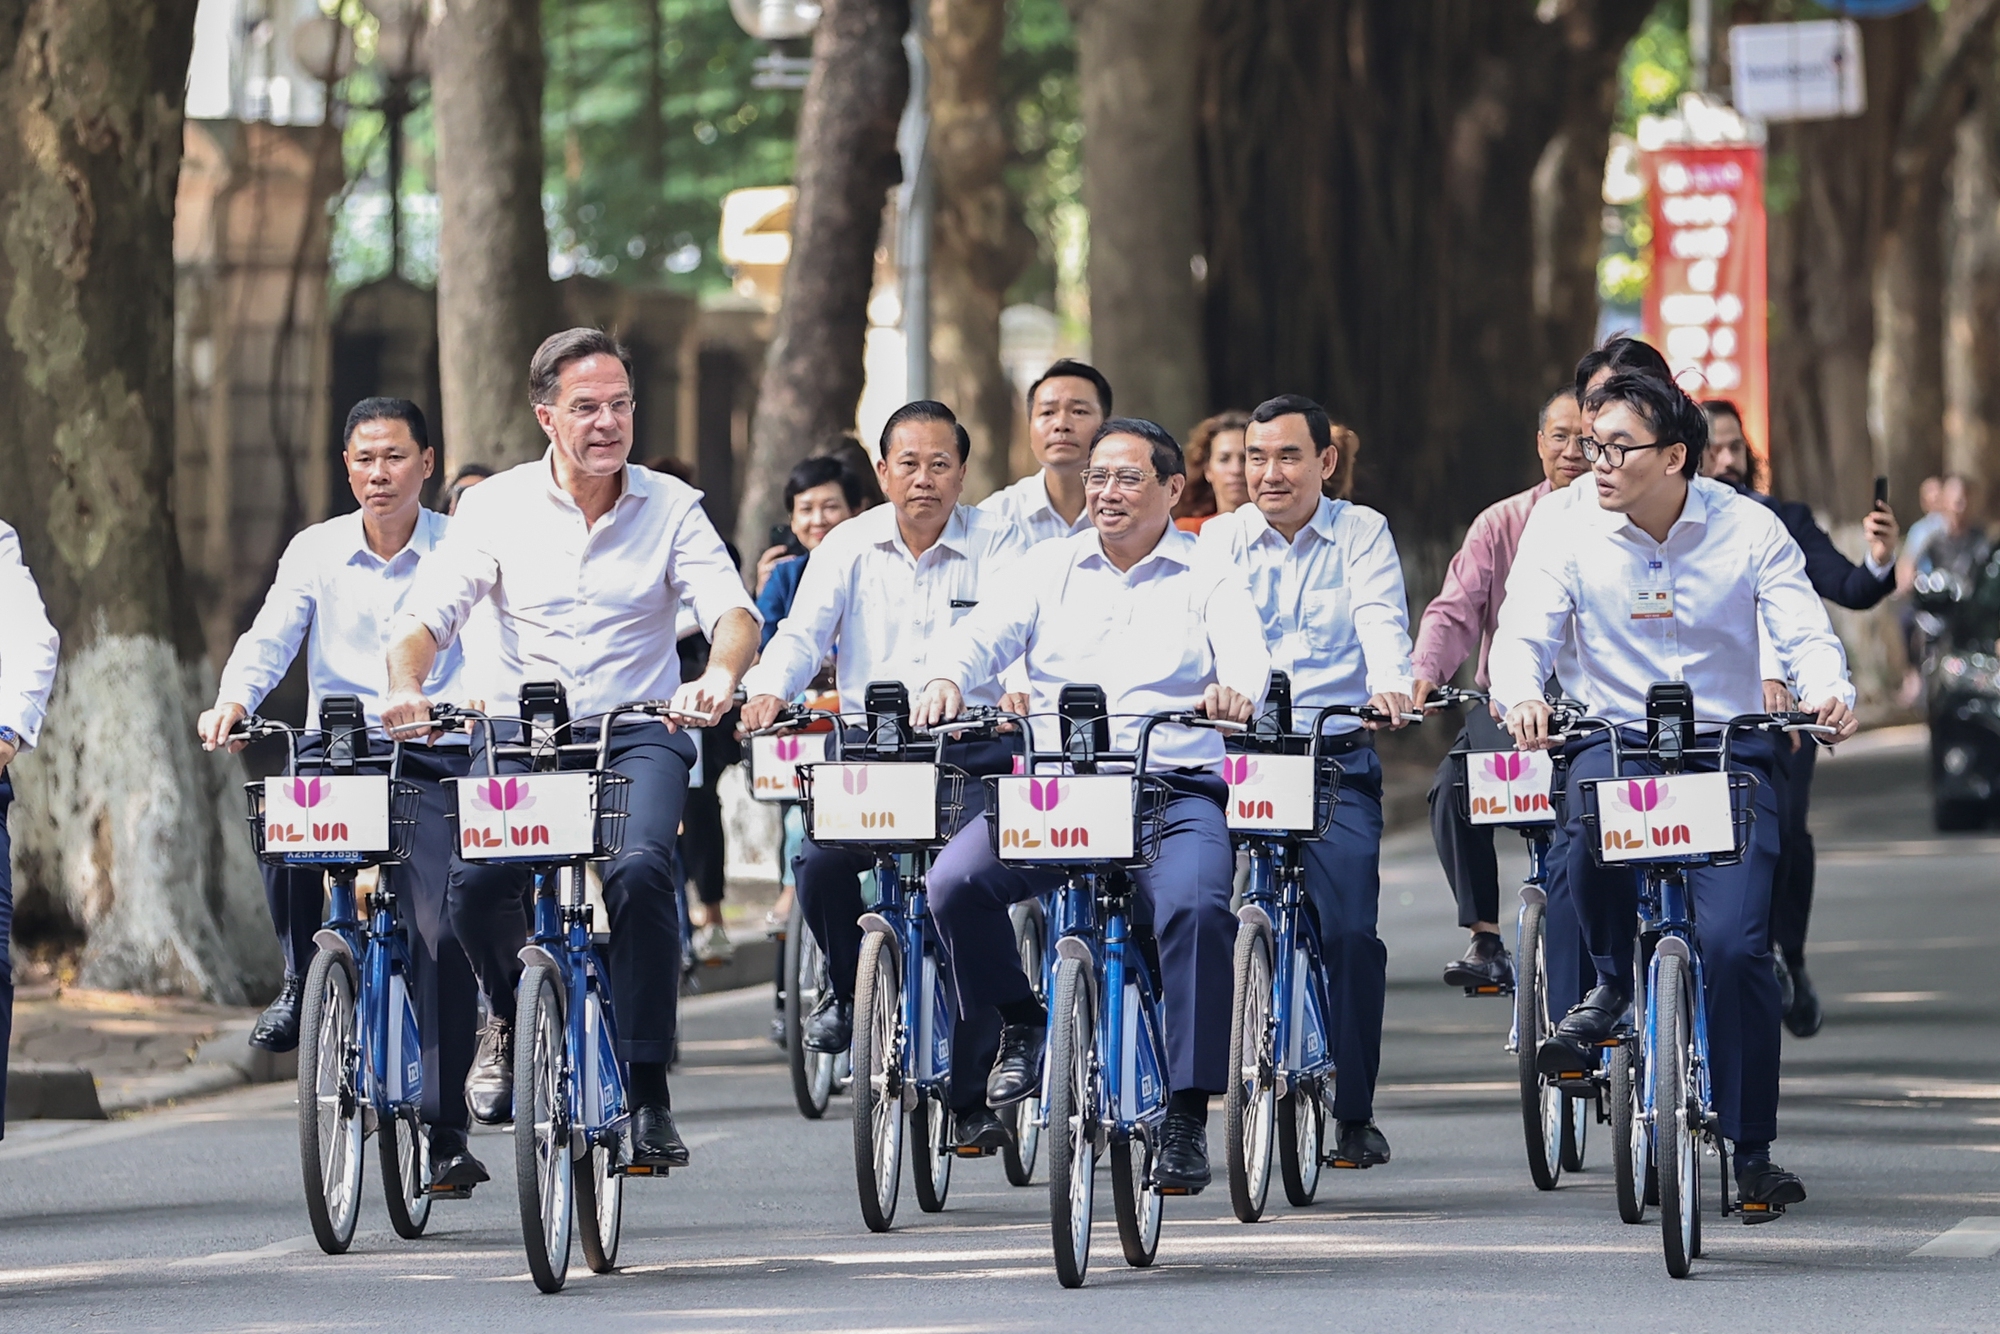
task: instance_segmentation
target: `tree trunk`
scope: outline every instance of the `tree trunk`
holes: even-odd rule
[[[827,0],[814,36],[813,65],[801,106],[796,155],[798,194],[792,216],[792,246],[781,304],[761,383],[736,532],[759,535],[783,520],[782,487],[790,468],[832,435],[853,429],[862,385],[866,316],[885,199],[900,177],[895,134],[909,88],[909,66],[901,43],[910,18],[909,0]]]
[[[1411,556],[1419,543],[1448,544],[1481,506],[1534,478],[1534,414],[1592,342],[1601,174],[1621,53],[1650,7],[1646,0],[1575,0],[1555,6],[1523,0],[1209,0],[1201,47],[1201,134],[1208,283],[1205,336],[1214,401],[1240,407],[1286,390],[1315,396],[1363,440],[1358,497],[1387,511]]]
[[[1971,479],[1987,518],[1996,513],[1996,484],[2000,484],[2000,87],[1990,63],[1978,72],[1973,103],[1957,126],[1951,185],[1945,355],[1945,468]]]
[[[934,221],[931,342],[936,396],[954,407],[971,437],[973,450],[966,498],[976,501],[1010,481],[1008,458],[1015,417],[1013,387],[1000,362],[1000,315],[1007,291],[1032,254],[1033,238],[1022,221],[1003,176],[1010,146],[998,79],[1006,20],[1006,0],[929,0],[931,147],[936,173],[938,205]]]
[[[84,985],[199,994],[238,1003],[274,984],[278,967],[244,833],[239,764],[199,752],[192,729],[207,678],[168,500],[173,452],[173,210],[182,149],[182,113],[196,0],[38,0],[0,8],[0,291],[8,302],[0,348],[0,514],[20,529],[25,551],[63,640],[61,672],[39,748],[15,765],[18,933],[81,937]]]
[[[506,467],[541,455],[546,443],[529,409],[526,381],[529,359],[541,341],[559,328],[560,313],[548,270],[548,248],[541,201],[543,174],[541,110],[544,71],[539,0],[433,0],[432,79],[440,215],[438,313],[444,448],[447,474],[471,460]]]
[[[1202,282],[1208,270],[1200,240],[1197,196],[1196,93],[1202,0],[1067,0],[1075,23],[1079,90],[1085,131],[1083,196],[1090,222],[1087,270],[1091,317],[1091,360],[1112,382],[1118,414],[1151,418],[1182,438],[1209,410],[1208,374],[1201,337]]]

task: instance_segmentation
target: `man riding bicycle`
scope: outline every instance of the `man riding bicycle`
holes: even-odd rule
[[[728,709],[737,681],[756,653],[759,619],[733,562],[700,504],[700,492],[672,477],[629,465],[634,411],[628,354],[613,338],[595,328],[553,334],[536,352],[528,374],[535,415],[552,445],[542,458],[506,471],[466,493],[446,541],[427,562],[399,617],[389,656],[391,697],[384,724],[407,727],[432,717],[422,685],[438,652],[452,645],[476,604],[489,598],[499,618],[500,671],[516,682],[560,682],[577,725],[559,741],[598,741],[598,728],[586,720],[624,702],[671,699],[675,713],[713,721]],[[696,747],[686,732],[667,720],[620,722],[609,743],[610,767],[631,780],[623,848],[603,869],[611,938],[608,956],[621,1058],[629,1064],[632,1104],[629,1152],[634,1165],[681,1167],[689,1157],[671,1116],[665,1072],[673,1053],[682,944],[672,860]],[[524,873],[511,866],[460,862],[454,890],[452,918],[492,1010],[468,1089],[477,1119],[502,1122],[511,1116],[514,992],[522,967],[517,955],[527,935]],[[708,670],[693,683],[680,680],[675,625],[684,602],[712,642]]]
[[[1563,684],[1595,714],[1621,722],[1644,718],[1648,686],[1658,681],[1686,681],[1704,721],[1764,711],[1758,628],[1819,720],[1844,738],[1855,729],[1845,655],[1808,580],[1798,546],[1769,509],[1697,474],[1709,431],[1699,408],[1673,385],[1649,375],[1615,374],[1585,399],[1593,480],[1542,502],[1531,515],[1510,575],[1491,656],[1494,697],[1508,709],[1505,726],[1524,750],[1552,745],[1543,685],[1566,636],[1574,637],[1577,678]],[[1780,998],[1769,950],[1769,905],[1781,827],[1771,782],[1776,756],[1765,734],[1737,739],[1732,754],[1758,778],[1755,819],[1741,863],[1691,872],[1705,977],[1714,1098],[1722,1135],[1735,1142],[1737,1183],[1744,1201],[1781,1206],[1806,1198],[1800,1179],[1770,1162],[1778,1099]],[[1637,884],[1631,870],[1597,866],[1587,847],[1578,782],[1614,776],[1609,741],[1599,732],[1570,744],[1568,819],[1554,850],[1575,890],[1598,983],[1543,1046],[1544,1073],[1595,1062],[1594,1045],[1611,1036],[1631,1000]]]
[[[1259,617],[1242,575],[1173,526],[1170,514],[1186,483],[1181,447],[1161,426],[1139,419],[1115,418],[1102,425],[1090,447],[1084,478],[1092,529],[1035,546],[1007,579],[930,654],[931,681],[913,716],[922,725],[958,717],[967,692],[991,681],[1018,658],[1024,660],[1033,714],[1054,714],[1064,684],[1098,685],[1105,689],[1113,750],[1132,751],[1142,715],[1195,708],[1213,718],[1247,722],[1266,685],[1270,662]],[[1162,728],[1151,739],[1151,769],[1173,789],[1157,857],[1133,876],[1157,938],[1171,1094],[1155,1174],[1162,1188],[1199,1190],[1210,1181],[1205,1131],[1208,1098],[1227,1087],[1234,920],[1229,909],[1234,864],[1224,815],[1223,740],[1211,731]],[[998,862],[984,821],[964,828],[937,859],[930,875],[931,911],[951,960],[962,1015],[970,1020],[997,1009],[1004,1026],[985,1095],[993,1107],[1018,1102],[1039,1088],[1047,1018],[1020,966],[1007,906],[1057,884],[1061,875]],[[1059,750],[1052,732],[1038,737],[1037,749]]]
[[[1282,395],[1257,407],[1245,432],[1246,475],[1253,502],[1204,526],[1200,549],[1214,552],[1245,571],[1263,621],[1274,667],[1289,673],[1301,727],[1324,705],[1366,703],[1387,716],[1386,722],[1337,721],[1321,751],[1338,757],[1341,793],[1326,835],[1303,842],[1304,875],[1327,964],[1332,1055],[1338,1072],[1331,1111],[1338,1124],[1336,1160],[1364,1168],[1389,1161],[1389,1142],[1372,1120],[1373,1091],[1379,1066],[1388,951],[1376,932],[1379,906],[1382,777],[1371,734],[1379,727],[1400,728],[1411,705],[1410,642],[1401,562],[1385,518],[1376,511],[1321,494],[1339,464],[1328,416],[1320,405],[1299,395]]]

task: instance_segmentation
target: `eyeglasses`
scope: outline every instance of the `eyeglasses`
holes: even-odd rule
[[[1595,464],[1601,457],[1608,458],[1611,468],[1615,470],[1623,467],[1629,453],[1643,450],[1663,448],[1674,442],[1657,442],[1646,444],[1622,445],[1601,442],[1592,437],[1587,436],[1579,438],[1578,443],[1587,461]]]
[[[567,415],[581,423],[595,420],[607,407],[615,417],[624,418],[633,415],[636,401],[630,397],[621,397],[602,403],[585,401],[565,406],[564,410]]]
[[[1128,468],[1118,469],[1090,468],[1082,474],[1086,490],[1101,491],[1114,482],[1121,490],[1133,490],[1141,487],[1157,474]]]

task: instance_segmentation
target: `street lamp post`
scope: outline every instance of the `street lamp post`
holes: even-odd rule
[[[387,168],[392,276],[400,276],[403,247],[401,192],[404,158],[403,124],[407,116],[419,105],[418,86],[427,73],[426,31],[427,23],[424,0],[363,0],[364,8],[379,21],[375,61],[383,80],[383,92],[372,108],[383,113],[387,138]]]

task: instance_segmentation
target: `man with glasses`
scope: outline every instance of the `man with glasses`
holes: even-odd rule
[[[1153,422],[1118,417],[1099,428],[1083,472],[1092,528],[1038,545],[930,654],[928,687],[914,714],[921,725],[956,718],[967,695],[1021,659],[1035,715],[1053,714],[1065,684],[1096,684],[1105,690],[1113,750],[1133,750],[1143,714],[1186,709],[1245,723],[1263,695],[1271,662],[1244,576],[1172,525],[1171,511],[1186,485],[1184,456],[1175,438]],[[1155,1171],[1161,1186],[1196,1191],[1210,1182],[1205,1129],[1209,1096],[1227,1089],[1234,919],[1230,911],[1233,859],[1225,818],[1222,738],[1213,731],[1162,727],[1151,738],[1150,766],[1173,790],[1158,856],[1133,877],[1157,938],[1170,1097]],[[1060,875],[999,862],[983,820],[965,827],[939,856],[930,875],[931,910],[949,958],[963,1019],[976,1023],[996,1010],[1003,1026],[985,1097],[994,1108],[1020,1101],[1039,1088],[1047,1021],[1016,955],[1007,907],[1059,883]],[[1058,749],[1053,718],[1036,719],[1038,749]]]
[[[1327,413],[1308,397],[1287,394],[1268,400],[1253,411],[1245,435],[1246,477],[1253,504],[1214,519],[1203,528],[1199,545],[1246,572],[1275,668],[1290,673],[1296,727],[1309,732],[1316,710],[1331,704],[1369,705],[1389,716],[1385,724],[1332,719],[1327,747],[1341,765],[1340,799],[1325,837],[1304,843],[1304,877],[1326,961],[1330,997],[1329,1040],[1338,1075],[1330,1110],[1337,1123],[1336,1160],[1362,1169],[1390,1161],[1390,1145],[1372,1119],[1372,1100],[1379,1064],[1388,952],[1377,934],[1383,772],[1374,748],[1374,729],[1401,727],[1413,703],[1406,597],[1400,560],[1385,518],[1377,511],[1322,494],[1340,464]]]
[[[596,742],[600,729],[586,720],[623,702],[670,699],[678,712],[713,722],[728,709],[738,680],[757,652],[759,619],[732,559],[689,484],[630,464],[634,411],[628,354],[602,330],[578,328],[551,336],[529,365],[529,396],[551,447],[541,459],[502,472],[465,495],[446,540],[418,574],[389,651],[388,726],[422,724],[432,715],[423,684],[437,655],[451,646],[477,603],[489,600],[499,616],[500,670],[509,681],[560,681],[577,724],[563,740]],[[605,866],[603,885],[611,936],[607,960],[632,1102],[628,1160],[641,1165],[682,1167],[689,1156],[671,1116],[665,1069],[673,1054],[682,947],[673,858],[695,747],[686,730],[673,723],[627,719],[611,734],[609,765],[631,781],[622,851]],[[451,916],[492,1010],[467,1089],[477,1118],[497,1122],[511,1115],[514,991],[523,967],[516,955],[527,935],[523,874],[512,867],[459,863]],[[693,682],[681,681],[675,629],[684,603],[712,643],[708,669]]]
[[[1563,685],[1595,715],[1620,722],[1643,718],[1650,684],[1677,680],[1691,685],[1699,719],[1763,712],[1758,631],[1820,721],[1844,738],[1856,728],[1844,653],[1807,578],[1799,548],[1770,510],[1697,473],[1709,431],[1699,408],[1674,386],[1646,374],[1614,374],[1584,401],[1593,436],[1582,441],[1599,507],[1541,505],[1531,515],[1513,566],[1491,655],[1494,698],[1507,708],[1506,726],[1522,749],[1545,749],[1551,742],[1543,684],[1565,640],[1573,640],[1577,667]],[[1769,952],[1769,907],[1781,828],[1771,781],[1776,750],[1763,733],[1747,733],[1732,742],[1733,759],[1759,778],[1749,845],[1739,865],[1698,869],[1690,874],[1705,981],[1714,1099],[1722,1134],[1735,1143],[1738,1187],[1746,1200],[1781,1206],[1806,1198],[1800,1178],[1774,1165],[1779,1062],[1779,994]],[[1568,821],[1557,853],[1578,899],[1597,984],[1542,1047],[1538,1062],[1545,1074],[1587,1065],[1630,1004],[1637,880],[1629,869],[1597,866],[1586,847],[1578,782],[1614,776],[1608,737],[1595,733],[1570,743]]]
[[[805,568],[789,613],[744,682],[743,725],[751,731],[770,725],[782,707],[810,682],[829,653],[836,653],[838,692],[851,710],[862,704],[869,682],[902,680],[915,696],[931,677],[924,667],[928,647],[995,591],[1028,546],[1017,526],[958,501],[965,482],[971,440],[945,404],[925,399],[899,408],[883,427],[877,473],[889,502],[847,521],[826,536]],[[846,1051],[852,1036],[854,986],[862,938],[860,877],[872,868],[872,854],[858,848],[818,845],[807,838],[793,870],[803,916],[827,960],[829,988],[804,1024],[803,1043],[814,1051]],[[958,1144],[969,1149],[998,1149],[1006,1143],[1007,1130],[986,1106],[980,1062],[992,1058],[994,1024],[960,1023],[953,1034],[958,1047],[951,1099]],[[1011,771],[1015,748],[1005,741],[948,742],[943,759],[976,778]],[[977,683],[967,692],[975,705],[999,704],[1002,685],[995,679]],[[984,783],[966,786],[969,818],[983,810]]]

